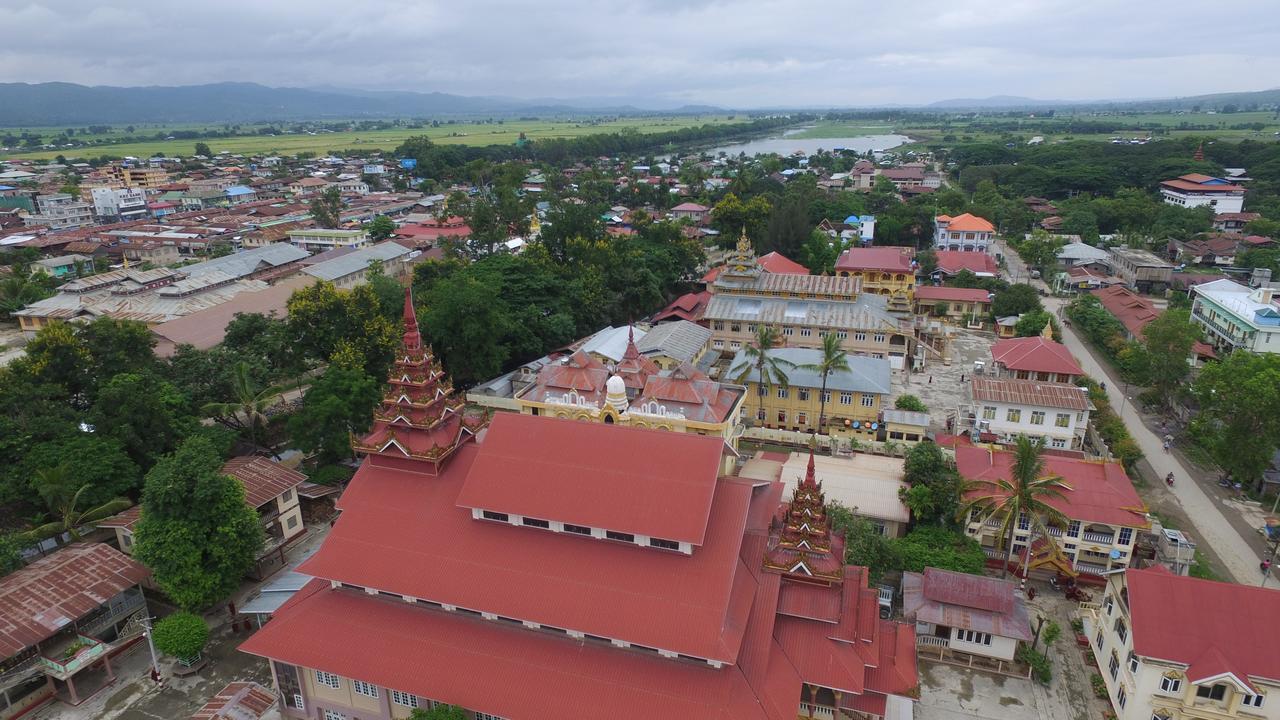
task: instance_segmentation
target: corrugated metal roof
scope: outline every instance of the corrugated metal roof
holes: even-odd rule
[[[222,472],[238,479],[245,488],[246,502],[250,507],[257,508],[273,500],[284,492],[297,486],[308,479],[305,475],[267,458],[256,456],[230,458],[221,468]]]
[[[647,355],[660,354],[684,362],[691,362],[706,347],[712,336],[711,329],[686,320],[680,320],[656,325],[636,340],[637,351]]]
[[[850,370],[832,372],[827,379],[827,391],[841,391],[886,394],[891,393],[891,368],[887,359],[851,355],[847,358]],[[785,367],[788,387],[797,388],[820,388],[822,384],[821,373],[801,367],[808,364],[818,364],[821,359],[821,351],[816,349],[784,347],[771,350],[768,355],[793,363],[794,367]],[[745,382],[758,382],[758,372],[744,350],[740,350],[732,360],[726,377],[736,378],[750,366],[750,372]]]
[[[121,592],[141,582],[150,573],[142,565],[110,546],[98,542],[66,547],[0,579],[0,657],[9,657],[52,636],[68,624],[94,610]]]
[[[898,331],[900,327],[899,319],[889,313],[883,296],[863,294],[854,302],[794,299],[767,297],[741,296],[720,293],[712,295],[703,314],[704,320],[721,320],[849,330],[877,330]]]
[[[408,254],[412,250],[394,242],[387,241],[379,244],[359,249],[335,258],[304,268],[302,272],[321,279],[332,281],[359,272],[366,271],[374,261],[384,262],[402,257]]]
[[[1069,384],[1006,378],[991,378],[976,376],[972,378],[971,390],[975,401],[1083,411],[1090,407],[1086,388]]]
[[[1004,637],[1028,641],[1032,638],[1028,610],[1024,600],[1017,590],[1017,582],[930,568],[926,568],[924,574],[909,572],[903,573],[903,613],[908,620],[976,631]]]

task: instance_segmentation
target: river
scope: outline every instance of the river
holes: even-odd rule
[[[853,137],[827,138],[810,138],[792,137],[803,132],[807,128],[793,128],[779,135],[743,142],[731,143],[715,147],[705,151],[713,156],[722,152],[732,156],[744,153],[749,156],[759,154],[771,154],[788,155],[800,150],[810,156],[820,149],[831,150],[837,148],[852,150],[862,153],[887,150],[909,142],[910,138],[904,135],[892,134],[866,135]]]

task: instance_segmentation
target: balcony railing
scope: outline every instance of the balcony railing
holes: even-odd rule
[[[1096,575],[1101,575],[1108,570],[1105,566],[1084,562],[1076,562],[1076,570],[1085,573]]]
[[[65,649],[55,652],[57,659],[43,655],[39,656],[41,664],[54,675],[62,679],[67,678],[96,661],[105,654],[108,648],[105,644],[95,639],[82,635],[77,635]]]
[[[983,549],[984,553],[988,558],[993,559],[1001,560],[1005,558],[1006,554],[1003,550],[985,547]]]
[[[1082,535],[1083,541],[1101,544],[1113,544],[1115,536],[1113,534],[1085,531]]]
[[[1063,534],[1063,530],[1060,528],[1051,526],[1047,528],[1049,536],[1056,537],[1061,537]]]
[[[917,635],[917,646],[949,647],[949,639],[930,635]]]
[[[834,709],[826,706],[801,702],[800,707],[799,716],[804,717],[822,718],[825,720],[832,720],[836,717]]]

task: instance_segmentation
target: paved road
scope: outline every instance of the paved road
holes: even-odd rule
[[[1193,479],[1193,470],[1184,466],[1175,455],[1164,452],[1163,439],[1147,428],[1135,408],[1131,398],[1124,396],[1124,388],[1092,355],[1071,327],[1063,326],[1063,342],[1075,356],[1087,374],[1095,378],[1106,378],[1107,393],[1112,406],[1120,411],[1120,417],[1157,475],[1156,482],[1173,472],[1176,480],[1172,492],[1195,526],[1193,539],[1199,544],[1212,547],[1236,581],[1245,584],[1256,584],[1260,581],[1259,566],[1261,556],[1252,543],[1242,536],[1226,517],[1219,506]],[[1001,243],[1000,250],[1004,255],[1010,274],[1026,282],[1029,277],[1025,267],[1015,253]],[[1046,308],[1056,313],[1066,302],[1060,298],[1048,297],[1045,301]],[[1045,288],[1041,281],[1029,281],[1038,287]]]

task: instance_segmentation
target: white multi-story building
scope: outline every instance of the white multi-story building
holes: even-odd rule
[[[1085,435],[1091,408],[1086,388],[1070,384],[1008,378],[974,377],[970,385],[970,404],[961,415],[972,423],[971,430],[996,435],[999,442],[1010,442],[1020,434],[1043,439],[1046,447],[1062,449],[1080,449]]]
[[[1280,627],[1274,620],[1280,616],[1280,591],[1174,575],[1161,566],[1110,575],[1100,603],[1082,603],[1080,617],[1118,720],[1255,720],[1280,718]]]
[[[969,213],[965,213],[954,217],[942,215],[936,217],[935,247],[940,250],[987,252],[995,234],[995,227],[987,220]]]
[[[1226,179],[1209,176],[1197,173],[1184,175],[1172,180],[1162,181],[1160,188],[1162,198],[1166,203],[1189,208],[1207,206],[1213,208],[1216,213],[1238,213],[1243,211],[1245,188]]]
[[[1257,353],[1280,353],[1280,308],[1276,302],[1276,288],[1268,287],[1251,288],[1226,279],[1222,279],[1193,287],[1192,321],[1204,328],[1207,340],[1218,350],[1227,352],[1239,349]]]
[[[94,212],[97,217],[104,219],[113,219],[128,220],[144,218],[148,215],[146,192],[143,188],[122,188],[96,187],[91,190]]]
[[[36,202],[39,212],[25,217],[25,226],[44,226],[57,230],[81,227],[93,224],[93,205],[79,201],[69,194],[62,193],[37,196]]]

